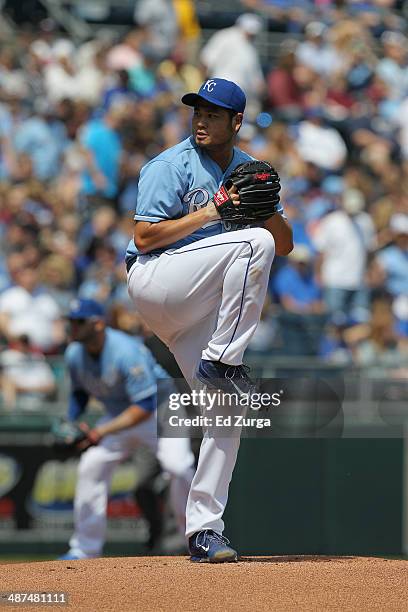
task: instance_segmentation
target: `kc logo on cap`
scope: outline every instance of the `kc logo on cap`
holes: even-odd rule
[[[203,89],[209,91],[207,92],[212,92],[214,88],[217,84],[215,80],[210,79],[205,82],[202,88]]]

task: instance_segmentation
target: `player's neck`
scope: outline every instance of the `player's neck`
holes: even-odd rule
[[[206,150],[211,159],[216,162],[223,172],[227,169],[231,162],[233,157],[234,151],[233,147],[229,144],[222,148],[217,148],[219,147],[213,149],[209,148]]]
[[[93,357],[97,358],[100,354],[102,352],[105,341],[105,329],[97,334],[85,344],[86,351]]]

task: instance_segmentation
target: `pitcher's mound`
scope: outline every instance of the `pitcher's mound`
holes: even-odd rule
[[[77,561],[60,561],[8,564],[1,565],[1,588],[3,599],[5,592],[32,593],[66,593],[69,600],[68,607],[81,612],[105,611],[120,612],[168,612],[204,610],[217,611],[247,610],[292,612],[321,611],[407,611],[408,562],[401,560],[376,558],[307,556],[246,557],[234,564],[190,563],[186,557],[158,557],[106,558]],[[42,610],[50,609],[63,611],[67,606],[55,603],[32,605],[25,604],[23,609]],[[6,604],[9,610],[17,608]]]

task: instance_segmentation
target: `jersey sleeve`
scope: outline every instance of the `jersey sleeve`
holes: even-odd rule
[[[77,372],[77,363],[78,355],[77,346],[74,344],[70,344],[67,348],[64,355],[65,364],[66,364],[70,378],[71,388],[71,392],[81,391],[85,391],[82,386],[79,379]]]
[[[121,369],[124,381],[126,391],[130,404],[136,404],[157,393],[157,386],[154,372],[150,366],[150,361],[142,346],[132,351],[128,351],[123,355],[121,363]]]
[[[79,418],[80,415],[84,412],[89,400],[89,394],[82,386],[79,379],[75,365],[77,349],[74,345],[69,345],[65,352],[64,358],[70,376],[71,386],[68,403],[68,409],[67,414],[68,420],[73,421]]]
[[[81,414],[85,411],[87,404],[89,400],[89,396],[86,392],[81,390],[71,391],[69,398],[67,416],[68,420],[73,421],[77,420]]]
[[[142,169],[139,181],[135,219],[136,221],[159,222],[163,220],[181,217],[183,211],[182,198],[185,192],[183,181],[179,170],[173,163],[160,160],[151,162]]]
[[[170,377],[168,373],[158,362],[154,361],[153,364],[154,372],[157,380],[158,379],[169,379]],[[152,355],[152,359],[154,359],[153,357]]]

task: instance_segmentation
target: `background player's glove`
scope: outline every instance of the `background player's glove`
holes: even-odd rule
[[[57,453],[68,456],[80,453],[90,446],[98,444],[100,440],[100,436],[85,423],[80,423],[69,421],[65,419],[57,419],[52,423],[51,431],[53,438],[53,448]]]
[[[279,176],[268,161],[253,161],[243,162],[234,169],[221,188],[213,197],[214,204],[222,220],[227,220],[239,224],[263,221],[274,215],[277,211],[280,199],[279,192],[281,188]],[[240,201],[239,205],[235,205],[227,192],[233,185],[236,187]]]

